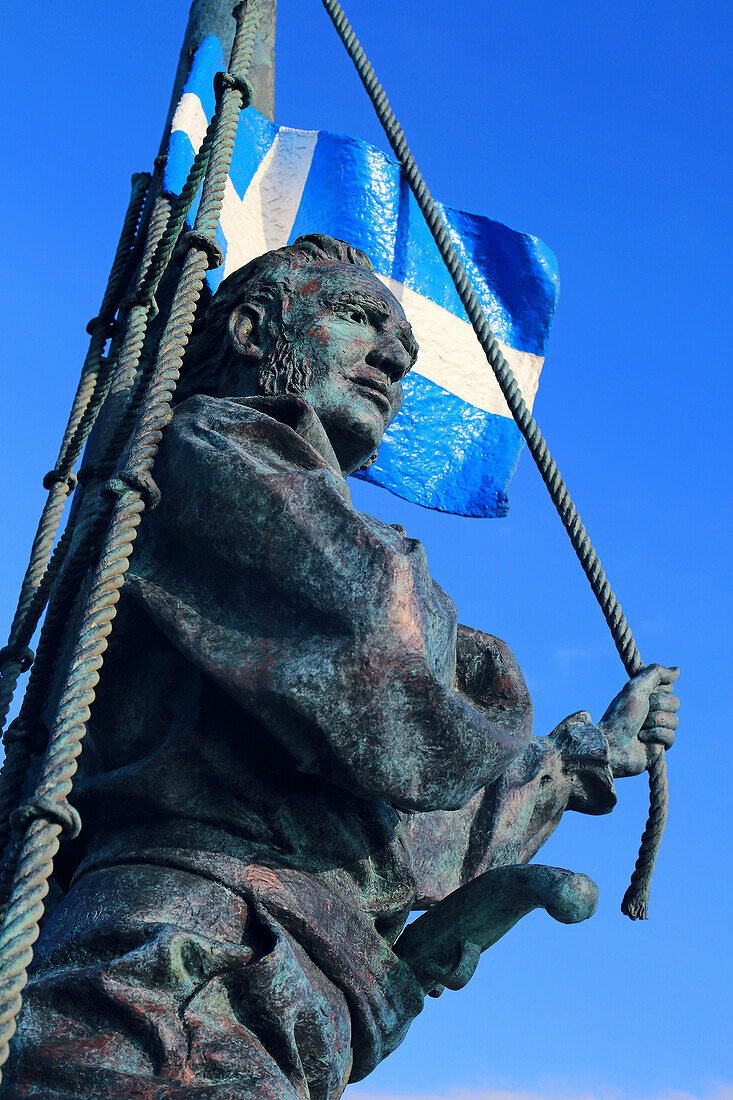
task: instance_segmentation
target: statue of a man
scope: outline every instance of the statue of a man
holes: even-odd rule
[[[676,722],[675,671],[653,665],[625,686],[597,725],[583,712],[571,715],[548,737],[533,738],[531,701],[517,663],[503,641],[457,624],[455,606],[430,576],[423,546],[403,531],[354,510],[345,478],[369,462],[402,401],[401,381],[416,360],[417,346],[400,304],[375,277],[365,255],[340,241],[314,235],[261,257],[224,281],[192,340],[179,401],[153,469],[163,500],[143,521],[95,701],[73,799],[85,823],[81,837],[66,849],[60,877],[66,893],[42,932],[2,1093],[3,1098],[185,1100],[334,1100],[397,1046],[423,1003],[423,986],[393,947],[411,909],[428,907],[489,869],[529,861],[568,809],[605,813],[615,804],[614,778],[642,772],[649,742],[670,747]]]

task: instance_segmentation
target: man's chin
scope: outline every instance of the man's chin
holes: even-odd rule
[[[362,410],[350,409],[347,423],[343,408],[338,417],[321,416],[322,422],[345,476],[355,472],[369,460],[381,443],[386,427],[384,418],[375,406],[369,405]]]
[[[369,465],[373,456],[378,449],[381,438],[381,434],[376,440],[368,442],[360,441],[360,446],[351,448],[335,448],[344,476],[348,476]]]

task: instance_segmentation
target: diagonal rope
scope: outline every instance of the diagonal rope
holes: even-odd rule
[[[387,97],[337,0],[321,0],[352,60],[448,269],[473,328],[501,388],[508,406],[529,448],[608,624],[615,644],[629,676],[635,676],[644,666],[630,629],[560,473],[535,420],[527,407],[515,378],[494,336],[465,269],[451,240],[448,228],[429,191],[407,144],[403,131],[390,107]],[[622,911],[632,919],[646,919],[651,878],[666,820],[668,799],[665,754],[663,748],[655,746],[649,753],[650,809],[631,883],[622,902]]]
[[[79,582],[86,572],[103,532],[109,510],[98,516],[97,499],[90,499],[85,489],[81,505],[74,511],[52,554],[47,566],[15,625],[15,636],[19,643],[27,644],[34,632],[49,598],[50,602],[20,713],[4,734],[5,758],[0,775],[0,853],[4,853],[0,875],[0,907],[4,904],[13,875],[13,845],[7,847],[10,836],[10,815],[17,806],[28,777],[32,755],[43,751],[44,745],[39,726],[40,711],[60,641],[78,589]],[[168,204],[159,197],[154,200],[145,225],[145,239],[137,282],[144,277],[168,219]],[[129,316],[125,318],[119,345],[110,353],[111,373],[116,380],[125,362],[125,352],[130,336]],[[84,485],[83,468],[79,472],[80,485]],[[110,473],[118,457],[116,453],[110,465]]]
[[[123,414],[132,391],[157,288],[165,272],[189,210],[203,180],[210,155],[212,128],[210,124],[183,188],[173,204],[164,194],[156,198],[147,231],[147,245],[153,249],[142,261],[141,277],[133,297],[121,305],[127,309],[121,344],[105,361],[102,356],[105,341],[117,326],[114,317],[131,276],[130,263],[140,213],[151,180],[148,173],[133,175],[133,192],[100,313],[89,325],[92,338],[56,465],[43,480],[50,492],[34,541],[29,564],[7,646],[0,650],[0,730],[4,725],[18,679],[32,659],[27,648],[64,559],[72,533],[68,531],[50,554],[65,500],[75,484],[72,471],[102,406],[112,389],[123,412],[107,449],[113,453],[113,465],[131,426],[131,418]]]
[[[106,484],[107,492],[117,497],[93,578],[34,796],[13,814],[13,823],[22,835],[17,869],[0,934],[0,1066],[7,1059],[36,938],[60,837],[77,835],[81,824],[77,813],[68,802],[107,641],[140,520],[146,506],[154,505],[157,489],[150,474],[164,428],[172,416],[171,405],[207,269],[222,261],[215,239],[240,111],[252,98],[247,79],[260,12],[257,0],[253,4],[240,3],[235,10],[237,25],[229,70],[219,81],[219,95],[202,195],[193,230],[184,237],[185,257],[150,381],[143,398],[124,468]]]

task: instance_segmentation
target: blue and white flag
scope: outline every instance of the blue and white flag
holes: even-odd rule
[[[378,276],[400,300],[420,347],[417,363],[404,382],[405,404],[383,439],[377,460],[362,477],[423,506],[468,516],[503,516],[507,509],[507,486],[524,443],[473,331],[442,258],[396,161],[363,141],[327,132],[302,131],[275,125],[251,108],[241,115],[217,238],[226,258],[223,266],[208,275],[211,288],[251,259],[307,233],[324,233],[348,242],[368,254]],[[559,289],[555,256],[537,238],[512,231],[499,223],[440,205],[453,241],[530,409],[533,403]],[[172,124],[164,187],[175,195],[181,190],[214,110],[213,74],[226,67],[218,38],[206,38],[197,52]]]

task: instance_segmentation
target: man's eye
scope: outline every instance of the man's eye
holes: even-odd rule
[[[365,312],[361,308],[354,306],[348,306],[343,308],[342,313],[347,319],[355,323],[362,324],[368,323]]]

